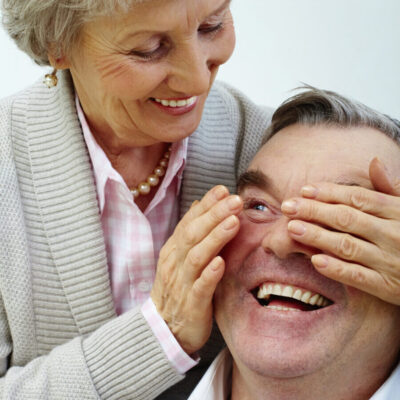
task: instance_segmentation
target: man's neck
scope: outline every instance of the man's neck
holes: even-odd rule
[[[388,369],[381,365],[368,369],[359,367],[356,362],[350,363],[338,372],[342,372],[333,374],[328,372],[320,371],[311,375],[293,378],[274,378],[262,376],[246,371],[242,374],[234,361],[233,365],[232,390],[230,400],[319,400],[323,398],[325,400],[364,400],[370,398],[379,388],[383,384],[390,374],[393,368]],[[354,368],[347,368],[350,366]]]

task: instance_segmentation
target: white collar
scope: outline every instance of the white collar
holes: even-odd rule
[[[206,372],[188,399],[189,400],[226,400],[230,394],[231,386],[232,358],[227,348],[224,348],[218,355]],[[387,400],[400,399],[400,362],[389,377],[370,399],[371,400]]]
[[[370,399],[371,400],[385,400],[400,399],[400,362],[393,371],[389,377]]]
[[[208,369],[188,399],[189,400],[226,400],[230,394],[231,386],[232,358],[227,348],[224,348],[218,355]]]

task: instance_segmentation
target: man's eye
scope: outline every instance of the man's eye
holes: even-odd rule
[[[277,214],[269,204],[263,201],[258,200],[254,199],[244,200],[244,212],[249,219],[255,222],[266,222],[270,221],[275,218]]]
[[[268,207],[267,207],[263,204],[256,204],[251,208],[258,211],[269,211]]]

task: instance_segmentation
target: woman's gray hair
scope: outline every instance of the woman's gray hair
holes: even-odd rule
[[[286,100],[274,113],[272,117],[271,123],[266,132],[263,143],[276,133],[286,127],[298,123],[304,125],[314,126],[319,125],[332,126],[344,128],[357,127],[370,127],[378,130],[390,137],[400,144],[400,122],[374,110],[356,101],[344,97],[332,91],[323,90],[308,86],[300,88],[306,90]]]
[[[28,54],[38,65],[49,65],[48,53],[51,52],[56,58],[69,53],[70,49],[76,42],[79,37],[79,33],[84,23],[101,16],[111,15],[117,11],[126,11],[134,4],[150,0],[2,0],[3,26],[21,50]]]

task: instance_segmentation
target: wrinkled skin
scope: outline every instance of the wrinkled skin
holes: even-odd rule
[[[288,225],[289,232],[292,238],[301,243],[319,249],[312,259],[313,264],[321,274],[371,294],[393,304],[400,305],[400,180],[396,178],[395,170],[391,174],[380,159],[374,158],[369,165],[369,177],[376,191],[356,186],[346,186],[323,182],[308,184],[300,190],[301,197],[294,197],[283,203],[282,210],[291,220]]]

